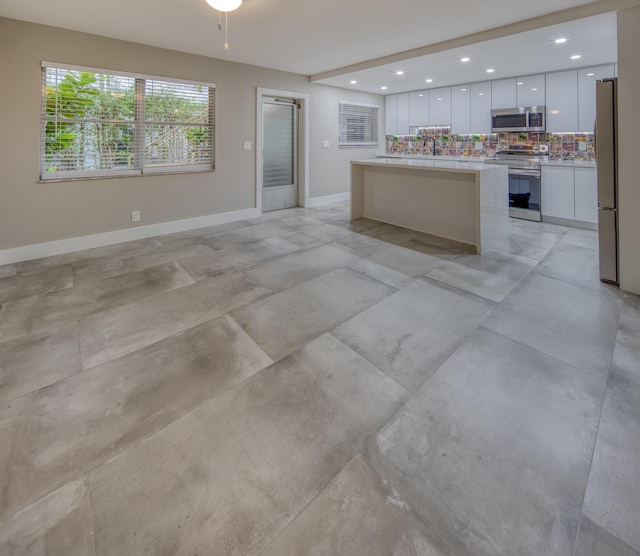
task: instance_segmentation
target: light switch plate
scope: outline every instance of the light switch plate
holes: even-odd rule
[[[243,146],[243,148],[246,152],[247,151],[251,150],[252,146],[252,142],[250,141],[244,141]]]
[[[322,143],[322,148],[324,149],[328,149],[330,146],[330,144],[328,140],[323,140]]]

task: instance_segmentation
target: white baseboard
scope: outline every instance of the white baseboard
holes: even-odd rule
[[[350,192],[342,193],[311,198],[307,199],[306,207],[315,207],[350,200]]]
[[[255,218],[261,216],[261,212],[256,208],[252,208],[187,219],[149,225],[78,237],[0,250],[0,266],[13,263],[98,247],[199,228],[241,220]]]

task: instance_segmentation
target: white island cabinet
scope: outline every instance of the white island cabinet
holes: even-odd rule
[[[509,239],[508,193],[508,171],[506,166],[419,159],[373,159],[351,161],[351,219],[364,217],[446,238],[474,246],[477,253],[494,248]]]

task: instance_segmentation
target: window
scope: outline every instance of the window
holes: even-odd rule
[[[214,122],[215,86],[210,84],[159,79],[139,75],[106,73],[98,70],[42,63],[41,180],[62,179],[202,171],[214,169]]]
[[[374,147],[378,145],[378,106],[365,104],[344,102],[340,100],[339,107],[339,146],[370,146]]]

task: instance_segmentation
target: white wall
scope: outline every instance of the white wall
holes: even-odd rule
[[[255,191],[255,152],[243,150],[243,140],[250,140],[256,145],[256,87],[310,93],[310,126],[309,197],[316,197],[349,191],[349,159],[368,157],[384,150],[381,124],[379,149],[338,150],[338,100],[347,99],[379,104],[383,118],[384,97],[310,84],[308,77],[55,28],[0,18],[0,51],[2,55],[2,85],[0,89],[2,171],[0,181],[0,250],[130,228],[131,209],[141,209],[143,226],[252,208],[256,206]],[[153,176],[39,183],[40,64],[42,60],[53,62],[216,83],[216,172],[183,175]],[[322,138],[330,141],[331,149],[321,150]]]
[[[638,102],[640,98],[640,64],[637,57],[640,52],[640,6],[618,12],[618,104],[619,224],[620,288],[640,295],[640,171],[638,167],[638,133],[640,129],[640,108]]]

